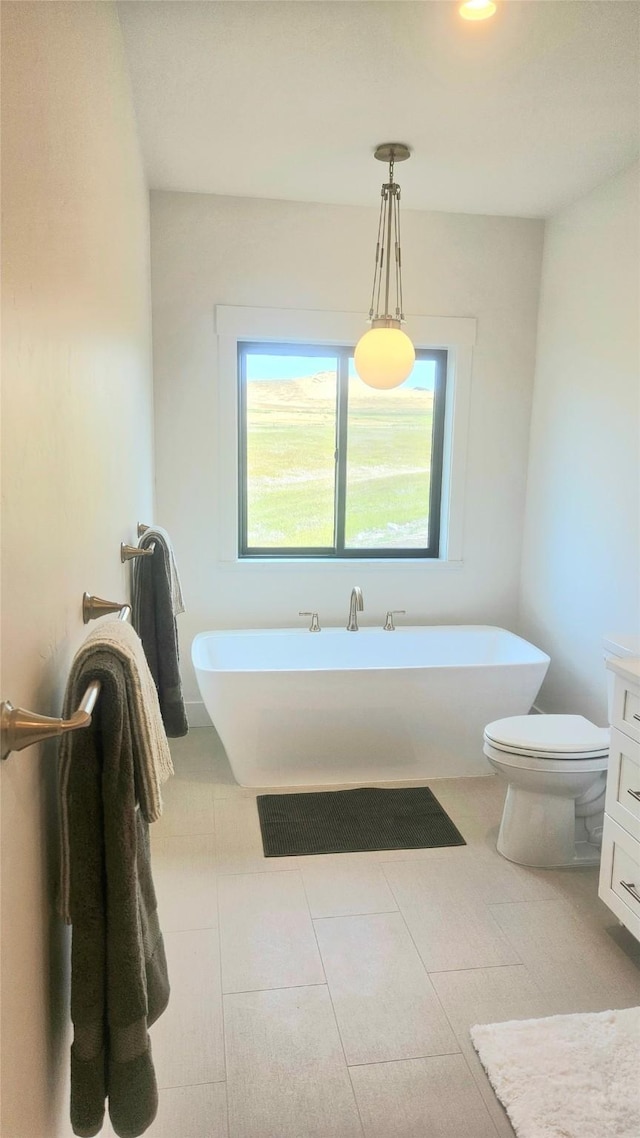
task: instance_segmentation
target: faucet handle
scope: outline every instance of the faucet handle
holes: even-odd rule
[[[311,622],[309,628],[309,632],[318,632],[322,630],[319,624],[318,613],[305,610],[299,611],[299,615],[307,615],[311,617]]]
[[[385,623],[383,627],[384,631],[395,631],[395,626],[393,618],[395,614],[405,614],[407,610],[389,610],[386,614]]]

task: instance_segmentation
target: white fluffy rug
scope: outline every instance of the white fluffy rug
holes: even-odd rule
[[[507,1111],[518,1138],[640,1138],[640,1007],[599,1013],[560,1015],[547,1018],[475,1026],[470,1029],[471,1038],[494,1089]]]

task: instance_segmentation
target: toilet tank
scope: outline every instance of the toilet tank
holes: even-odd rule
[[[640,656],[640,636],[627,634],[616,636],[603,637],[604,661],[611,657],[626,658]],[[612,718],[612,708],[614,673],[610,670],[606,670],[607,682],[607,693],[608,715],[609,723]]]

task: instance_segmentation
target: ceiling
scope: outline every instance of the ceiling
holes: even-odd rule
[[[414,151],[409,162],[397,168],[405,208],[536,217],[546,217],[635,160],[639,142],[639,2],[628,0],[502,0],[494,18],[480,24],[462,21],[453,2],[281,0],[183,0],[124,0],[118,3],[149,183],[155,189],[347,204],[375,204],[386,169],[371,158],[377,143],[394,140],[408,143]]]

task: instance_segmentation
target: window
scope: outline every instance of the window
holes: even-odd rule
[[[239,549],[241,557],[405,557],[438,558],[439,548],[447,351],[440,349],[417,350],[414,372],[404,385],[386,392],[369,389],[355,373],[352,348],[251,342],[238,342],[239,410]]]

